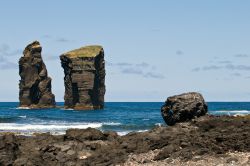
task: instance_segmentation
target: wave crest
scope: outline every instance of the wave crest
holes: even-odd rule
[[[85,129],[89,127],[94,128],[99,128],[103,125],[101,123],[97,123],[81,124],[25,124],[7,123],[1,123],[0,130],[3,131],[42,131],[59,130],[66,130],[70,128],[72,128]]]

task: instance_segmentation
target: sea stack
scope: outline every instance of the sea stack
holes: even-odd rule
[[[104,51],[102,47],[97,45],[91,45],[93,46],[88,46],[73,50],[63,54],[60,57],[62,66],[64,70],[65,75],[64,79],[65,89],[65,97],[64,95],[65,103],[65,108],[70,108],[78,110],[86,110],[99,109],[103,109],[104,105],[105,85],[105,68],[104,55]]]
[[[35,41],[30,44],[26,46],[25,50],[23,52],[23,56],[20,58],[19,63],[19,74],[21,78],[19,85],[19,93],[20,107],[39,108],[50,108],[55,107],[55,97],[51,90],[51,79],[52,78],[48,77],[47,70],[42,58],[41,54],[42,48],[39,42]]]
[[[180,122],[184,122],[192,119],[198,117],[205,115],[207,113],[208,109],[207,105],[203,97],[200,93],[194,92],[188,92],[190,93],[185,93],[178,95],[168,97],[161,109],[161,113],[163,118],[167,125],[173,125],[176,123]]]

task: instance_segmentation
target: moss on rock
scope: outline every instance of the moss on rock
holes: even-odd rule
[[[78,49],[73,50],[63,54],[65,56],[69,58],[73,58],[86,57],[95,57],[103,50],[102,46],[96,45],[90,45],[92,46],[88,46],[82,47]]]

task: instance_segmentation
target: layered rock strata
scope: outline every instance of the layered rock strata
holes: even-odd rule
[[[47,70],[42,58],[41,54],[42,48],[39,42],[38,41],[34,41],[26,47],[22,54],[25,55],[21,57],[19,61],[19,74],[21,78],[19,85],[19,93],[20,107],[41,108],[50,108],[55,106],[55,97],[51,90],[51,79],[52,78],[48,77]]]
[[[65,108],[71,108],[79,110],[102,109],[104,106],[105,84],[105,71],[104,52],[103,48],[100,46],[93,45],[95,46],[88,46],[84,47],[65,53],[60,56],[62,66],[64,70],[65,75],[64,79],[65,89],[65,97],[64,95],[65,103]]]
[[[174,96],[168,97],[161,109],[161,113],[164,120],[167,124],[168,125],[173,125],[178,122],[184,122],[186,121],[206,114],[208,109],[207,105],[204,100],[203,96],[199,93],[193,92],[189,92],[191,93],[184,93],[180,95],[176,95]]]

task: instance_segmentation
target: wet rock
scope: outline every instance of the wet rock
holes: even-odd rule
[[[24,56],[20,58],[19,63],[19,74],[21,78],[19,85],[19,93],[20,107],[41,108],[47,108],[54,107],[55,105],[55,97],[51,90],[51,79],[47,74],[47,70],[42,58],[41,54],[42,48],[39,42],[38,41],[34,41],[26,47],[23,53]]]
[[[60,57],[62,66],[64,70],[65,75],[64,79],[65,89],[65,97],[64,95],[65,103],[65,108],[71,108],[79,110],[98,109],[102,109],[104,106],[105,82],[105,72],[104,51],[101,46],[87,46],[62,54]]]
[[[186,93],[179,95],[168,97],[164,105],[162,106],[161,111],[162,116],[167,125],[173,125],[178,122],[184,122],[192,119],[196,117],[199,117],[206,114],[208,109],[203,97],[200,93],[192,92],[188,93]]]
[[[102,140],[106,139],[106,138],[103,133],[99,130],[92,128],[88,128],[86,129],[70,129],[66,131],[66,136],[65,134],[66,139],[73,140],[75,140],[73,139],[81,141],[88,140]]]

